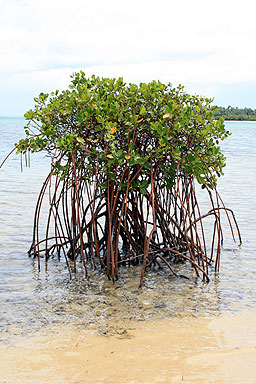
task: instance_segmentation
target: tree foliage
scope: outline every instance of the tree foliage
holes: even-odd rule
[[[50,95],[41,93],[35,100],[36,104],[34,109],[27,112],[24,117],[29,121],[26,129],[27,139],[19,141],[18,150],[24,153],[28,150],[34,152],[46,150],[52,157],[56,156],[55,152],[63,155],[62,163],[76,151],[77,162],[87,154],[84,166],[86,176],[90,179],[93,174],[93,169],[98,161],[103,178],[107,174],[119,181],[124,166],[133,167],[144,165],[140,175],[148,178],[150,161],[156,164],[161,160],[165,175],[165,186],[173,183],[178,163],[181,170],[188,174],[192,173],[197,179],[200,184],[215,182],[216,179],[209,174],[219,176],[225,164],[225,160],[219,149],[219,141],[228,136],[222,120],[215,121],[213,112],[215,108],[210,105],[212,100],[186,94],[181,86],[176,89],[155,81],[148,84],[142,83],[138,86],[134,84],[126,85],[121,77],[117,80],[94,77],[87,79],[84,72],[74,74],[70,89],[60,93],[56,91]],[[68,169],[57,161],[54,163],[55,173],[66,173]],[[35,136],[31,131],[38,131]]]

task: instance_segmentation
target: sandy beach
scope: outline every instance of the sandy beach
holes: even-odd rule
[[[256,312],[240,315],[227,315],[214,318],[198,318],[192,317],[153,321],[134,322],[113,324],[109,329],[104,331],[85,330],[69,327],[45,329],[26,339],[22,338],[10,344],[1,344],[0,349],[0,384],[7,384],[70,384],[101,383],[125,384],[154,383],[256,383]]]

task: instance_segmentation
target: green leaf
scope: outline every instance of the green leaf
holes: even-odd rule
[[[31,109],[26,113],[25,112],[24,117],[28,120],[32,119],[34,115],[34,113]]]
[[[106,189],[108,184],[107,181],[103,181],[105,182],[101,183],[101,189],[104,189],[102,190]]]
[[[136,161],[137,164],[141,165],[145,164],[146,161],[145,158],[137,158]]]
[[[145,188],[140,187],[140,191],[142,194],[143,195],[147,195],[148,192],[147,191]]]
[[[116,154],[117,158],[121,159],[125,157],[125,153],[121,150],[118,150]]]
[[[134,150],[134,144],[135,143],[131,142],[129,144],[129,150],[132,151]]]
[[[115,174],[111,172],[110,171],[109,176],[110,180],[116,180]]]
[[[165,138],[161,138],[159,141],[160,146],[163,147],[166,145],[167,141],[167,139]]]
[[[148,180],[144,180],[140,183],[140,187],[144,189],[146,189],[147,188],[149,184]]]
[[[176,149],[172,149],[172,151],[174,158],[178,158],[180,156],[181,152],[179,149],[180,148],[174,148]]]
[[[140,111],[140,115],[145,115],[146,114],[146,110],[145,107],[141,107]]]
[[[171,178],[169,178],[166,183],[166,188],[169,190],[173,189],[172,188],[175,184],[175,180]]]
[[[81,137],[76,137],[77,142],[81,143],[81,144],[85,145],[84,139]]]

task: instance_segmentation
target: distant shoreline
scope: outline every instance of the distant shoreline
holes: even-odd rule
[[[219,120],[217,119],[223,118],[224,120],[239,121],[256,121],[256,110],[251,108],[245,107],[247,108],[241,108],[228,106],[227,108],[223,107],[217,106],[217,108],[214,112],[215,119]]]

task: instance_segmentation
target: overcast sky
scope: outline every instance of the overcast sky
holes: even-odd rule
[[[123,76],[126,82],[148,82],[153,79],[171,83],[175,86],[181,83],[188,92],[216,98],[214,103],[218,105],[256,108],[256,2],[252,0],[235,1],[221,0],[210,1],[204,0],[153,0],[123,0],[0,0],[0,116],[22,115],[33,106],[33,98],[40,93],[66,88],[74,71],[84,70],[88,77],[92,74],[109,77]]]

